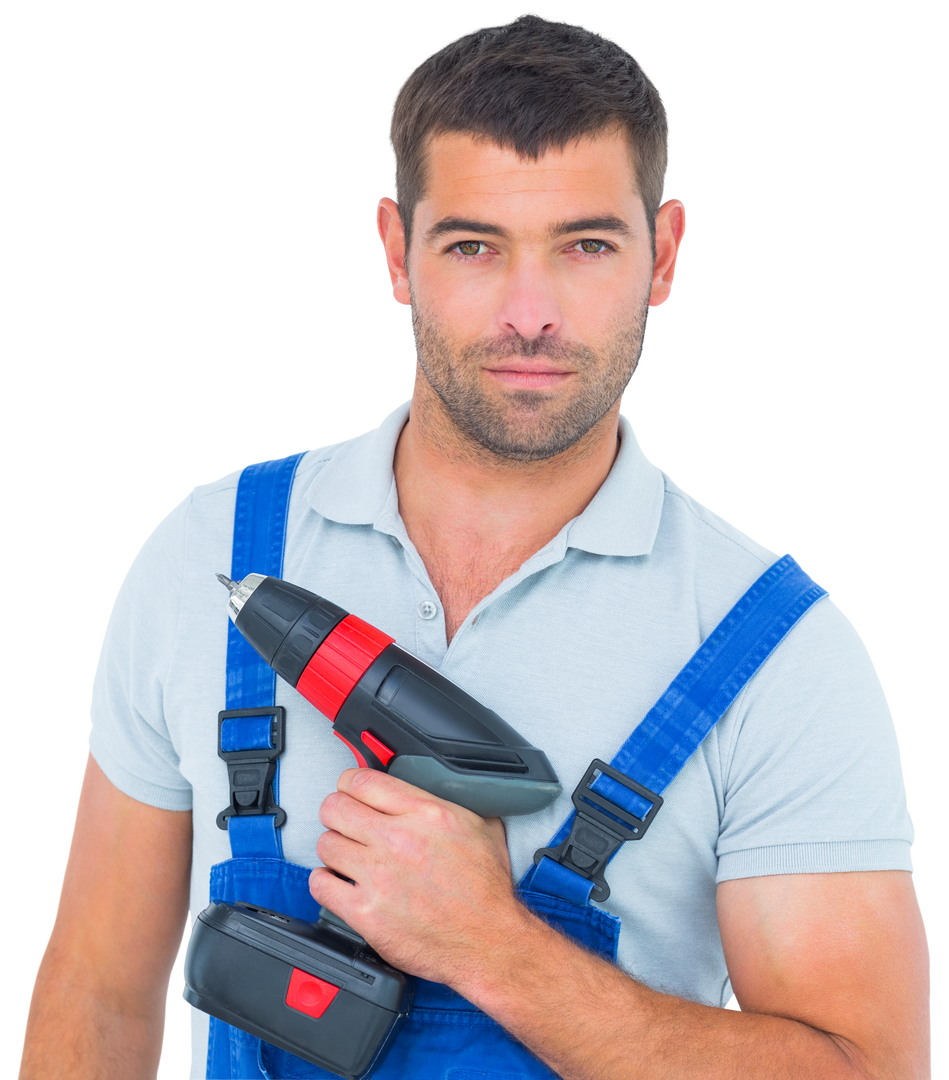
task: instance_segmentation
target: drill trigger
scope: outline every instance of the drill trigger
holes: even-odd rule
[[[339,731],[334,729],[334,735],[346,744],[354,755],[359,768],[366,768],[370,767],[364,755],[343,735]]]

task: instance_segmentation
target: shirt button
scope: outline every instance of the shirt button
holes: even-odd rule
[[[418,607],[418,614],[422,619],[429,620],[435,617],[438,613],[438,608],[436,604],[429,599],[420,603]]]

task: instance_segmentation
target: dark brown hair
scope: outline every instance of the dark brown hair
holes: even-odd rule
[[[455,41],[429,58],[413,72],[399,93],[393,113],[391,137],[396,157],[396,185],[400,213],[408,244],[416,204],[425,196],[427,141],[434,135],[457,132],[481,136],[534,161],[549,149],[561,149],[581,137],[615,129],[625,131],[631,146],[638,190],[652,232],[661,198],[667,157],[667,122],[660,96],[633,57],[612,42],[582,28],[527,15],[506,26],[483,29]]]

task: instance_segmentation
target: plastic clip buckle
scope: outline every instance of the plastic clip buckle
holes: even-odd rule
[[[556,847],[539,849],[534,856],[535,865],[545,856],[593,882],[592,900],[603,902],[610,896],[610,888],[605,879],[606,866],[613,855],[625,841],[642,839],[664,801],[662,797],[627,777],[600,759],[594,759],[572,795],[576,813],[569,837]],[[592,786],[601,772],[653,804],[644,818],[638,817],[593,790]]]
[[[219,712],[218,754],[227,764],[230,793],[230,805],[219,813],[216,820],[218,828],[227,831],[229,818],[235,816],[275,815],[274,827],[279,828],[287,821],[287,813],[274,801],[273,790],[277,759],[285,748],[286,709],[281,706],[260,708],[228,710]],[[225,751],[222,746],[223,723],[228,719],[268,715],[273,717],[270,729],[270,747]]]

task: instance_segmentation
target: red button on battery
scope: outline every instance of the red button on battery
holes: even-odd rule
[[[299,969],[294,968],[291,977],[286,999],[287,1005],[314,1018],[321,1018],[338,992],[339,988]]]

